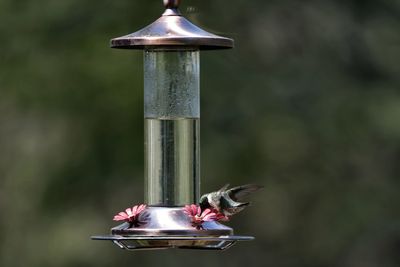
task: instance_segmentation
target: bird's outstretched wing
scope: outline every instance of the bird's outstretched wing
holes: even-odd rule
[[[231,188],[232,189],[227,190],[227,193],[231,199],[235,201],[239,201],[247,196],[252,193],[259,190],[265,186],[263,186],[253,184],[246,184],[248,185],[244,185]]]
[[[225,184],[220,190],[219,188],[218,192],[228,191],[227,190],[230,185],[228,182],[227,184]]]

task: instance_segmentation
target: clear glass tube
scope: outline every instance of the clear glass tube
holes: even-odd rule
[[[145,133],[145,196],[147,204],[157,206],[179,206],[197,202],[199,197],[199,145],[200,141],[199,132],[200,107],[199,98],[199,50],[145,50],[144,59],[144,99]]]

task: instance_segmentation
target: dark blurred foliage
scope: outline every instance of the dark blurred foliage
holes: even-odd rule
[[[162,12],[161,1],[44,0],[30,1],[0,0],[0,267],[93,266],[279,266],[392,267],[400,264],[400,2],[395,0],[298,1],[294,0],[212,1],[188,0],[182,3],[182,11],[191,20],[205,29],[235,38],[235,50],[202,52],[202,192],[213,190],[229,181],[233,185],[251,182],[263,184],[265,189],[253,197],[254,204],[228,223],[239,233],[256,235],[256,241],[238,244],[226,252],[181,251],[135,252],[122,251],[110,243],[89,240],[90,235],[107,233],[114,224],[111,219],[116,212],[143,199],[143,89],[142,52],[109,50],[108,39],[137,30],[156,19]]]

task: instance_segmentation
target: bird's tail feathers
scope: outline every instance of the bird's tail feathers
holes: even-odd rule
[[[244,203],[240,203],[237,207],[246,207],[250,205],[252,203],[248,202],[242,202]]]

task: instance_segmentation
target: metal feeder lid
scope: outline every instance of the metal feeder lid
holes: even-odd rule
[[[153,23],[138,31],[121,37],[115,38],[111,40],[111,48],[130,49],[144,49],[147,47],[159,47],[159,46],[180,48],[185,47],[197,47],[202,50],[225,49],[232,48],[234,44],[233,39],[219,36],[205,31],[193,24],[182,16],[178,9],[179,0],[164,0],[164,5],[166,9],[162,16]]]

